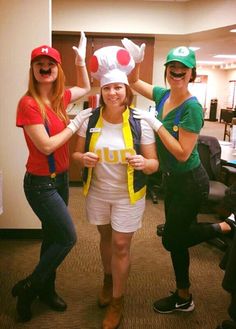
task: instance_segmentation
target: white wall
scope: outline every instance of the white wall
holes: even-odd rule
[[[122,0],[118,1],[110,0],[53,0],[52,4],[53,14],[52,28],[56,31],[79,31],[83,30],[89,32],[135,33],[156,34],[185,34],[235,24],[236,0],[193,0],[189,2],[162,2],[154,1]]]
[[[30,53],[32,49],[41,44],[46,44],[51,42],[51,5],[50,0],[43,0],[39,1],[31,0],[23,0],[25,1],[14,0],[8,1],[0,0],[1,15],[0,26],[0,36],[1,54],[0,69],[1,73],[0,104],[0,169],[3,173],[3,213],[0,217],[0,228],[35,228],[39,227],[39,222],[33,214],[25,199],[22,183],[27,155],[27,151],[22,130],[15,127],[15,116],[17,103],[19,99],[27,89],[28,73],[30,58]]]
[[[171,24],[166,24],[166,14],[167,10],[170,21],[175,20],[175,30],[181,33],[184,26],[184,12],[182,3],[173,3],[170,5],[163,2],[156,2],[150,1],[146,2],[142,1],[128,1],[86,0],[53,0],[52,5],[53,15],[52,28],[56,31],[81,31],[81,30],[93,32],[144,33],[146,34],[167,33],[172,29]]]

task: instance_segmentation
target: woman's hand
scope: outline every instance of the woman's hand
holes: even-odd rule
[[[83,163],[84,167],[87,167],[91,168],[95,167],[99,160],[99,159],[98,155],[92,152],[87,152],[82,155],[81,159]]]
[[[145,120],[156,133],[162,125],[163,125],[161,121],[156,118],[153,112],[149,112],[145,110],[136,109],[136,107],[133,111],[134,115],[134,118],[141,119]]]
[[[135,62],[135,63],[139,63],[143,61],[145,52],[146,44],[144,43],[140,46],[136,45],[134,42],[127,38],[125,38],[121,40],[121,41],[124,47],[126,48],[133,58]]]
[[[76,56],[75,61],[75,65],[80,66],[85,66],[86,48],[87,43],[87,39],[83,31],[81,31],[81,36],[80,41],[78,47],[72,46],[74,47],[72,47],[75,52]]]
[[[88,108],[88,109],[80,111],[79,114],[77,114],[75,118],[71,120],[68,126],[66,127],[71,129],[73,134],[77,131],[85,120],[89,118],[92,114],[92,108]]]
[[[128,164],[132,166],[135,170],[144,170],[145,168],[145,161],[146,159],[141,155],[134,155],[132,156],[128,156],[127,159]]]

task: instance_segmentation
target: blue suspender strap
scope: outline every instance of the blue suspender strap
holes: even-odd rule
[[[172,137],[173,135],[176,139],[178,135],[178,126],[180,119],[183,108],[183,106],[181,105],[176,112],[176,116],[175,114],[173,129],[172,134]],[[156,112],[158,113],[163,106],[165,101],[169,97],[170,91],[167,91],[163,97],[157,105],[156,103]]]
[[[178,126],[181,116],[183,108],[183,105],[181,105],[176,112],[175,116],[174,121],[172,132],[172,136],[176,138],[178,137]]]
[[[178,138],[178,134],[179,128],[178,126],[180,121],[182,112],[186,103],[191,99],[192,100],[197,98],[194,96],[188,99],[177,108],[176,111],[173,123],[172,131],[171,133],[173,137],[177,139]],[[156,105],[156,108],[157,114],[163,106],[166,99],[169,97],[170,91],[168,91],[163,97],[160,101],[158,105]],[[173,167],[173,166],[176,162],[177,161],[173,155],[169,153],[169,159],[170,171]]]
[[[156,103],[156,112],[159,113],[160,109],[163,107],[164,103],[169,96],[170,92],[171,91],[167,91],[165,95],[163,97],[157,105]]]
[[[190,100],[196,99],[196,97],[194,96],[192,96],[179,106],[177,110],[176,109],[176,113],[175,115],[173,129],[172,134],[177,140],[178,134],[178,130],[179,130],[178,126],[181,116],[183,110],[186,103]]]
[[[55,161],[54,156],[52,152],[49,156],[48,154],[48,160],[49,170],[51,174],[51,176],[50,174],[51,178],[55,178],[56,176],[56,174]],[[45,124],[45,128],[49,136],[50,136],[49,129],[48,125],[47,124],[46,122]]]
[[[182,104],[179,107],[176,111],[176,112],[173,124],[172,136],[176,138],[177,140],[178,134],[178,126],[181,116],[185,103],[189,101],[190,99],[192,100],[197,98],[194,96],[188,99]],[[163,106],[165,101],[169,97],[170,91],[167,91],[165,95],[163,97],[158,104],[158,106],[156,103],[156,112],[158,113]]]

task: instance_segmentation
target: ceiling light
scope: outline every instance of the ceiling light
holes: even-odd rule
[[[196,64],[200,64],[213,65],[220,65],[224,62],[220,61],[207,61],[201,60],[203,61],[200,60],[196,62],[198,63]]]
[[[200,49],[200,47],[188,47],[192,50],[195,51]]]
[[[221,54],[213,56],[215,58],[219,58],[232,59],[236,59],[236,55],[232,54],[230,55],[224,54]]]

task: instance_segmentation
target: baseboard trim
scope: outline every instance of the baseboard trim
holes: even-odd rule
[[[42,229],[0,229],[0,239],[42,239]]]

